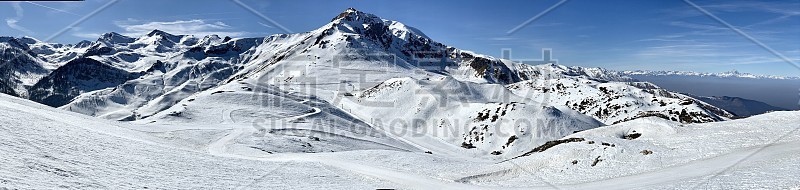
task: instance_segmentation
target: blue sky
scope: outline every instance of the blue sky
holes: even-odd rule
[[[283,27],[263,19],[231,1],[220,0],[163,1],[159,0],[120,0],[54,38],[49,42],[74,43],[84,39],[93,40],[103,33],[113,31],[133,36],[137,36],[157,28],[176,34],[217,34],[238,37],[264,36],[280,33],[307,31],[320,27],[346,8],[351,7],[392,20],[397,20],[421,30],[435,40],[459,48],[499,57],[503,48],[512,49],[514,59],[540,58],[541,48],[552,48],[554,56],[562,64],[625,70],[645,69],[652,70],[676,70],[710,72],[720,72],[734,70],[759,74],[800,76],[800,70],[680,0],[648,1],[612,0],[570,0],[513,33],[508,32],[558,2],[560,0],[522,1],[386,1],[325,1],[319,0],[267,1],[245,0],[240,1]],[[695,0],[693,2],[796,62],[800,62],[800,0],[780,1],[719,1]],[[44,40],[106,4],[108,1],[88,0],[84,2],[0,2],[0,15],[6,22],[0,26],[0,36],[30,36]]]

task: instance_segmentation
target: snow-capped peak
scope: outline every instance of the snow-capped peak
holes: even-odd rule
[[[430,38],[419,30],[415,28],[406,25],[400,22],[391,20],[383,19],[377,16],[372,14],[359,11],[353,8],[349,8],[337,16],[333,18],[331,22],[335,24],[339,24],[344,23],[350,25],[350,30],[353,27],[369,29],[368,26],[378,23],[382,23],[384,25],[379,29],[384,29],[383,27],[391,31],[393,35],[399,38],[404,40],[408,40],[411,35],[408,34],[414,34],[417,36],[424,38]],[[353,31],[356,32],[362,32],[360,31]]]
[[[110,43],[113,44],[118,44],[123,43],[123,44],[135,42],[135,38],[130,37],[114,32],[110,32],[102,35],[97,41]]]
[[[42,43],[41,41],[35,38],[27,36],[23,36],[23,37],[17,39],[21,42],[27,44],[31,44]]]
[[[176,37],[175,35],[168,33],[164,31],[158,29],[154,29],[145,36],[149,36],[150,37],[155,36],[159,36],[172,37]]]
[[[88,47],[92,45],[92,42],[87,40],[83,40],[79,42],[74,44],[73,45],[74,48],[84,48]]]
[[[353,21],[353,20],[357,20],[360,18],[368,18],[381,20],[380,18],[374,15],[367,13],[359,11],[353,8],[348,8],[337,16],[332,19],[331,22],[342,19]]]

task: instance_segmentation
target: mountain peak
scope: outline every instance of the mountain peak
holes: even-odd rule
[[[93,43],[92,42],[87,40],[83,40],[77,43],[73,44],[73,47],[80,48],[84,48],[89,46]]]
[[[28,36],[24,36],[18,39],[19,40],[23,43],[30,44],[40,43],[41,41],[35,38]]]
[[[124,36],[120,34],[115,32],[109,32],[107,33],[106,33],[102,35],[101,34],[101,38],[108,38],[116,36]]]
[[[155,35],[162,36],[176,36],[174,35],[173,35],[164,31],[158,29],[154,29],[154,30],[147,34],[147,36],[157,36]]]
[[[131,43],[135,41],[135,39],[115,32],[110,32],[102,35],[97,41],[102,41],[114,44],[119,43]]]
[[[349,21],[364,20],[376,20],[381,21],[382,19],[374,15],[367,13],[359,11],[353,8],[349,8],[344,11],[332,19],[331,22],[342,19]]]

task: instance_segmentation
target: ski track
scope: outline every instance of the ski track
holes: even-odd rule
[[[245,130],[250,129],[249,131],[253,131],[251,128],[243,127],[235,127],[229,134],[212,143],[208,145],[208,152],[213,155],[221,156],[226,157],[233,157],[242,158],[242,157],[227,153],[226,149],[227,145],[231,143],[231,141],[245,133]],[[312,106],[313,112],[287,118],[281,119],[282,121],[287,122],[295,121],[295,120],[311,116],[320,113],[321,109]],[[222,114],[227,117],[226,121],[234,122],[230,114],[233,112],[231,111],[226,114]]]
[[[209,154],[222,157],[264,161],[284,161],[282,162],[297,161],[316,162],[365,175],[382,179],[388,181],[403,185],[411,185],[416,189],[484,189],[484,187],[436,179],[425,176],[401,172],[390,169],[365,165],[337,159],[332,159],[326,158],[322,159],[312,155],[294,156],[288,158],[281,155],[272,155],[265,157],[253,157],[240,155],[228,152],[226,148],[230,144],[238,137],[253,129],[245,128],[234,128],[229,134],[208,145],[207,150]],[[311,108],[315,111],[308,113],[283,119],[286,123],[314,115],[320,113],[322,110],[316,107]]]

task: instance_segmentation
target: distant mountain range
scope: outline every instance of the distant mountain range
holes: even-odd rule
[[[718,73],[693,72],[691,71],[660,71],[638,70],[634,70],[632,71],[622,71],[621,73],[625,75],[634,76],[670,76],[668,75],[677,76],[693,76],[708,77],[731,78],[740,78],[763,79],[769,79],[792,80],[800,80],[800,77],[774,76],[776,75],[760,75],[747,73],[743,73],[736,71],[736,70]]]
[[[728,72],[715,74],[711,73],[685,72],[673,71],[621,71],[620,74],[640,81],[646,81],[651,82],[661,87],[678,92],[697,95],[698,96],[738,97],[763,102],[775,106],[795,110],[800,109],[800,78],[794,77],[769,76],[735,72]]]
[[[713,105],[731,112],[736,115],[742,117],[748,117],[753,115],[757,115],[765,113],[772,111],[785,111],[789,109],[777,107],[758,101],[752,100],[736,97],[720,96],[702,97],[694,97],[698,99]]]

